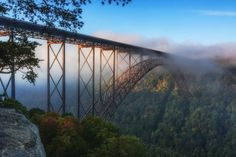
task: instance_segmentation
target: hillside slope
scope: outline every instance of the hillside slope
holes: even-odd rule
[[[186,156],[191,157],[231,157],[236,156],[236,96],[235,83],[236,77],[229,72],[211,73],[207,73],[195,75],[191,73],[185,73],[184,85],[186,85],[191,96],[186,97],[181,90],[180,84],[167,72],[162,72],[160,75],[160,70],[155,69],[141,80],[139,84],[135,88],[129,95],[124,102],[119,108],[114,119],[124,133],[129,134],[134,134],[142,138],[149,146],[149,152],[151,157],[157,157],[162,156],[171,157],[175,156],[182,157]]]

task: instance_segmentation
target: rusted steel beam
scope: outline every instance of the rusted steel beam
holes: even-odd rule
[[[11,34],[11,32],[9,31],[0,31],[0,37],[6,36],[10,36]]]

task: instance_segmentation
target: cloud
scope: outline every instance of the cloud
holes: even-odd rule
[[[236,17],[236,11],[228,11],[214,10],[193,10],[195,11],[191,11],[202,15],[209,16],[219,16],[232,17]]]
[[[142,38],[141,36],[134,34],[127,34],[129,35],[122,34],[106,31],[98,31],[100,32],[96,32],[92,35],[96,37],[97,37],[111,40],[124,43],[129,44],[137,44]]]
[[[123,43],[139,46],[147,48],[154,49],[162,51],[168,51],[172,44],[172,42],[168,39],[164,38],[152,39],[148,39],[138,35],[134,34],[125,34],[112,32],[106,31],[104,31],[94,32],[93,36],[106,39]]]
[[[166,52],[189,58],[196,59],[218,59],[227,60],[227,62],[236,65],[236,44],[235,42],[227,43],[219,43],[211,45],[206,45],[189,41],[178,43],[169,39],[165,38],[151,38],[153,39],[143,37],[133,34],[122,34],[111,32],[103,32],[101,31],[97,33],[94,33],[95,36],[111,40],[113,40],[121,42],[139,46],[157,50]]]

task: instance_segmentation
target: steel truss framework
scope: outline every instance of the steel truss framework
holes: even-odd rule
[[[65,46],[65,42],[61,42],[49,41],[47,43],[47,62],[48,60],[47,67],[47,82],[48,86],[47,93],[47,110],[50,111],[61,113],[66,113],[66,109],[65,100],[66,102],[65,93]],[[59,67],[59,69],[55,74],[52,72],[54,67],[56,66],[57,63]],[[53,102],[53,98],[54,98],[56,94],[58,96],[56,101],[54,100]],[[55,49],[55,46],[59,47],[59,49]]]
[[[112,93],[112,101],[114,101],[115,97],[115,89],[114,91],[115,86],[116,70],[116,53],[115,48],[111,50],[107,50],[101,49],[100,54],[100,72],[99,89],[100,102],[104,107],[104,97],[108,97],[106,96],[110,93]],[[109,87],[112,86],[111,88]]]
[[[4,17],[0,17],[0,25],[1,35],[5,36],[10,34],[6,33],[10,31],[15,35],[24,35],[31,38],[47,40],[47,91],[48,101],[47,110],[62,113],[62,114],[67,112],[66,95],[66,50],[65,45],[68,44],[78,45],[78,93],[77,116],[80,118],[84,117],[90,114],[100,116],[109,119],[119,105],[134,86],[145,74],[155,67],[161,64],[163,58],[169,57],[166,53],[149,49],[112,41],[89,36],[66,31],[54,28],[50,28],[40,25],[10,19]],[[12,89],[15,89],[14,79],[14,75],[12,75],[10,81],[5,85],[0,77],[0,82],[4,90],[7,91],[11,84]]]
[[[95,103],[95,48],[94,46],[90,47],[84,47],[80,45],[78,47],[78,93],[78,113],[77,111],[78,117],[80,117],[85,116],[87,111],[89,107],[92,107],[93,115],[95,111],[94,101]],[[86,50],[87,48],[87,52]]]

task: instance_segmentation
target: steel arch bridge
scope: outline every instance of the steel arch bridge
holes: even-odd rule
[[[80,34],[66,31],[55,28],[49,28],[44,26],[16,20],[4,17],[0,17],[0,36],[9,36],[9,41],[13,42],[15,37],[20,36],[26,36],[30,38],[46,40],[47,42],[47,50],[44,51],[47,53],[47,111],[51,111],[58,112],[63,114],[67,112],[66,95],[66,56],[67,52],[66,47],[67,44],[77,45],[77,57],[78,68],[77,73],[78,87],[76,108],[78,117],[82,118],[88,115],[94,115],[103,117],[109,119],[137,82],[147,73],[156,67],[167,63],[169,56],[167,53],[130,45]],[[5,94],[14,99],[16,96],[15,73],[12,73],[7,83],[5,85],[0,76],[0,86]],[[52,71],[54,66],[59,66],[59,72]],[[53,100],[56,94],[58,99],[55,104]],[[60,48],[56,49],[55,46]]]

